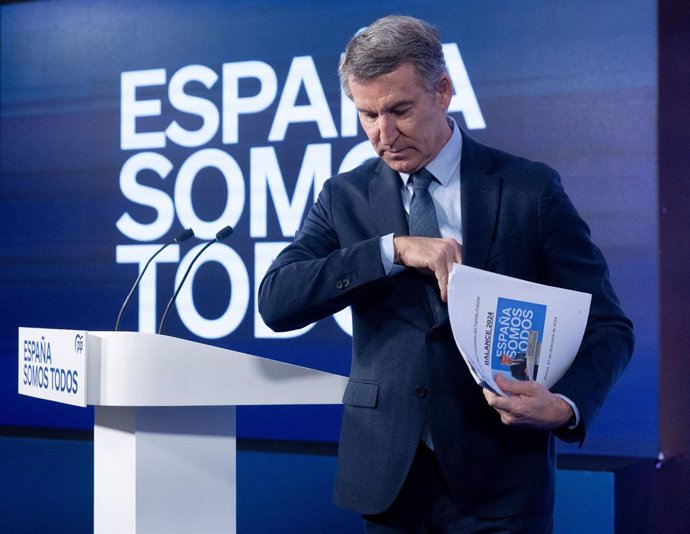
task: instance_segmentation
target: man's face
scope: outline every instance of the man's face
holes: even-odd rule
[[[404,64],[394,71],[366,83],[360,83],[351,78],[349,84],[353,99],[363,128],[376,152],[390,167],[399,172],[410,173],[417,171],[433,160],[451,136],[451,132],[445,115],[452,96],[451,82],[446,74],[442,79],[435,90],[429,91],[425,88],[420,76],[412,65]]]

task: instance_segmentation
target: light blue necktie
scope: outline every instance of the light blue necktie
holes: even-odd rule
[[[434,177],[425,167],[410,176],[414,191],[410,204],[409,223],[409,232],[411,236],[436,237],[441,237],[434,203],[428,189]],[[427,285],[427,292],[436,325],[448,319],[447,310],[440,297],[440,292],[435,280],[430,279]]]
[[[441,237],[440,233],[435,209],[433,201],[428,189],[435,177],[425,168],[411,175],[414,192],[410,203],[409,228],[411,236],[437,237]]]

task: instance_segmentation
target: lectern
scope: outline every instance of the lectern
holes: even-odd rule
[[[94,452],[94,530],[96,534],[236,534],[236,405],[340,404],[347,381],[345,377],[169,336],[131,332],[85,332],[19,328],[19,393],[60,401],[55,395],[71,389],[85,396],[86,402],[95,407]],[[70,343],[84,357],[85,370],[65,370],[64,356],[60,365],[54,363]],[[59,342],[60,335],[69,342]]]

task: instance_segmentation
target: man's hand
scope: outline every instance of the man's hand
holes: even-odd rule
[[[502,397],[486,389],[482,390],[489,405],[499,413],[503,424],[547,430],[552,430],[562,427],[573,415],[572,407],[561,398],[551,392],[543,386],[533,381],[520,381],[507,379],[500,375],[496,375],[496,382],[499,388],[510,395],[506,397]]]
[[[461,245],[453,239],[447,238],[437,238],[406,236],[396,236],[393,241],[395,252],[394,263],[418,269],[426,273],[434,275],[438,282],[442,301],[447,302],[447,290],[448,278],[454,263],[461,263],[462,259]]]

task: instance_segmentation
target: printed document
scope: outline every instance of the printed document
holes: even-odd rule
[[[495,381],[495,375],[500,374],[515,380],[533,380],[549,388],[560,379],[570,366],[580,346],[587,322],[591,300],[590,294],[526,281],[462,265],[455,264],[448,282],[448,311],[454,338],[459,349],[477,383],[505,397]]]

